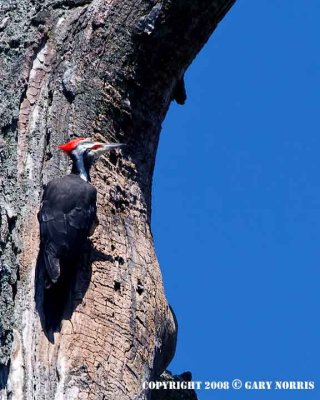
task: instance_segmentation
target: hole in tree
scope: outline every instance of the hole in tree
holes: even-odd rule
[[[140,295],[144,292],[144,288],[140,280],[138,280],[137,287],[137,289],[136,290],[139,295]]]
[[[110,152],[109,159],[111,163],[115,166],[116,166],[118,158],[116,153],[114,152]]]
[[[118,256],[114,257],[115,261],[118,261],[120,265],[123,265],[124,263],[124,259],[122,257]]]

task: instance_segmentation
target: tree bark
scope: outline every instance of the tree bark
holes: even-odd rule
[[[1,173],[0,218],[0,399],[148,399],[150,392],[143,389],[143,382],[157,378],[164,370],[174,355],[176,339],[176,322],[164,294],[161,275],[154,249],[150,227],[152,174],[161,125],[172,99],[182,104],[185,99],[184,72],[235,0],[132,0],[0,0],[0,125],[1,129],[0,146]],[[44,330],[44,319],[49,311],[42,307],[46,294],[40,274],[35,281],[39,240],[37,214],[44,185],[53,178],[67,173],[69,160],[57,150],[57,145],[75,137],[88,136],[108,142],[122,142],[128,144],[124,150],[114,152],[97,162],[92,172],[93,183],[98,191],[98,214],[100,222],[92,238],[92,245],[82,250],[82,261],[74,277],[59,331],[51,332]],[[57,292],[50,302],[52,310],[61,299]]]

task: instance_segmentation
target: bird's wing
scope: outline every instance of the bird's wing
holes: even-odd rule
[[[41,245],[47,272],[51,281],[56,282],[60,275],[61,259],[67,258],[69,259],[76,258],[81,250],[81,246],[89,235],[90,230],[96,217],[96,189],[92,186],[76,185],[71,192],[62,178],[61,180],[55,180],[49,183],[43,196],[41,208],[38,215],[40,226]]]
[[[68,225],[80,231],[83,231],[88,237],[88,234],[94,221],[96,213],[96,207],[92,206],[91,206],[87,209],[86,209],[82,207],[78,206],[74,208],[66,215],[66,217]]]

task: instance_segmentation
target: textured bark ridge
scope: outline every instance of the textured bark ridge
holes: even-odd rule
[[[0,399],[147,399],[151,394],[142,390],[142,383],[161,375],[174,355],[176,339],[175,319],[165,298],[159,266],[155,254],[150,226],[152,174],[161,124],[172,99],[182,104],[185,100],[184,72],[220,20],[232,4],[234,0],[136,0],[0,0],[0,160],[1,164],[0,221]],[[92,173],[93,183],[98,188],[98,211],[100,223],[92,239],[92,245],[82,249],[83,259],[74,278],[74,284],[65,305],[65,314],[58,332],[44,332],[41,322],[43,286],[39,278],[35,286],[35,273],[39,244],[37,217],[43,187],[51,178],[67,173],[68,162],[65,156],[57,151],[56,146],[71,137],[91,136],[106,141],[122,142],[128,144],[124,150],[111,153],[97,163]]]

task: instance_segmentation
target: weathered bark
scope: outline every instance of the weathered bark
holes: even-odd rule
[[[186,69],[234,0],[163,0],[159,2],[147,0],[16,0],[0,2],[0,126],[1,194],[0,245],[1,253],[0,276],[0,391],[2,398],[71,399],[144,399],[151,395],[142,389],[142,383],[160,376],[174,355],[176,336],[175,321],[164,295],[160,271],[154,251],[150,225],[152,174],[161,124],[172,98],[183,104],[185,97],[183,76]],[[54,177],[65,174],[68,168],[67,158],[55,149],[58,144],[68,140],[70,136],[92,136],[98,139],[127,143],[127,147],[119,153],[112,153],[96,164],[93,173],[93,184],[98,188],[98,211],[100,223],[92,239],[93,248],[83,249],[83,261],[77,272],[59,332],[44,332],[36,304],[43,300],[43,285],[34,279],[39,244],[37,214],[44,184]]]
[[[166,386],[158,388],[151,390],[151,400],[197,400],[197,397],[195,391],[192,387],[192,376],[190,372],[185,372],[180,375],[172,375],[170,371],[166,371],[158,378],[157,383],[165,384]],[[185,384],[185,387],[181,386]],[[187,387],[190,385],[190,388]]]

